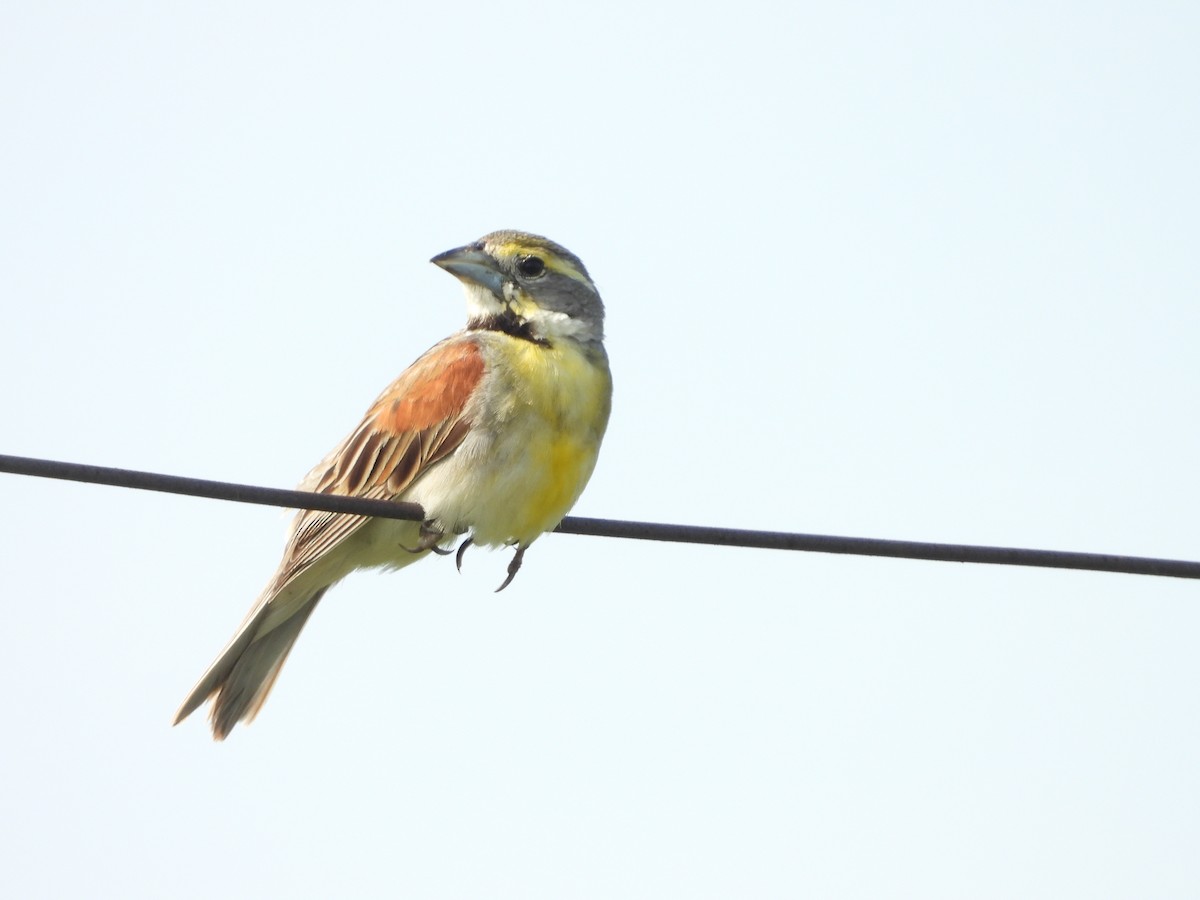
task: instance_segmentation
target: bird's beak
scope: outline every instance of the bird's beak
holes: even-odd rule
[[[494,259],[476,245],[469,245],[447,251],[432,258],[431,262],[449,272],[462,281],[483,286],[499,299],[503,298],[503,276]]]

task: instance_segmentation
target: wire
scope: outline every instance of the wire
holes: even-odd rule
[[[567,534],[739,547],[1034,567],[1059,568],[1195,579],[1200,579],[1200,562],[1089,553],[847,537],[571,517],[566,517],[556,530]],[[423,509],[417,504],[272,488],[0,454],[0,472],[281,507],[309,509],[415,521],[425,519]]]
[[[418,504],[369,499],[303,491],[278,489],[131,470],[15,456],[0,455],[0,472],[169,493],[238,502],[289,508],[302,508],[417,521],[425,519],[423,510]]]

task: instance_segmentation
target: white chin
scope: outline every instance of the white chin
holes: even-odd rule
[[[498,315],[504,311],[504,305],[488,289],[480,285],[472,283],[464,283],[464,289],[467,301],[468,319],[486,318]]]

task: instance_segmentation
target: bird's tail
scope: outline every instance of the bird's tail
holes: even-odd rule
[[[285,604],[279,603],[282,598],[270,596],[255,608],[226,647],[205,673],[176,713],[173,724],[178,724],[211,697],[210,720],[215,740],[223,740],[238,722],[252,720],[260,710],[303,627],[327,588],[327,584],[306,596],[292,598]]]

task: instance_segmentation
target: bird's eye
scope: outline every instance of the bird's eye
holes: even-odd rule
[[[536,256],[524,256],[519,258],[516,264],[516,268],[521,275],[532,278],[539,276],[545,272],[545,264],[543,260]]]

